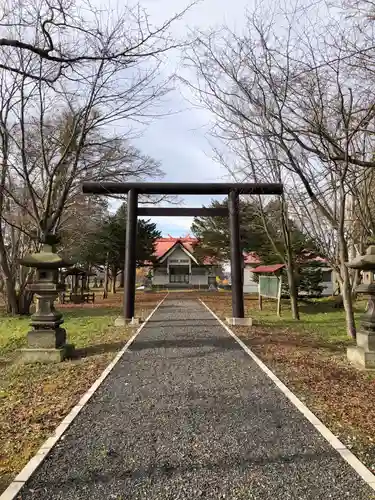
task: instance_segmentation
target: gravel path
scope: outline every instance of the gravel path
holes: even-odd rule
[[[200,303],[192,300],[168,300],[158,310],[114,369],[31,480],[21,492],[21,500],[105,500],[109,499],[182,500],[209,499],[305,500],[334,499],[368,500],[375,498],[372,491],[314,429]]]

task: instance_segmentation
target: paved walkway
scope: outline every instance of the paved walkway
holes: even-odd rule
[[[223,499],[295,500],[344,499],[367,500],[374,498],[373,492],[285,397],[211,315],[195,300],[179,302],[168,300],[158,310],[133,344],[74,422],[60,442],[21,492],[21,500],[95,500],[120,499],[168,500]]]

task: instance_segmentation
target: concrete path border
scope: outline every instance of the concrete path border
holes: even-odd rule
[[[15,500],[18,494],[24,485],[30,478],[42,463],[52,449],[61,438],[66,431],[103,382],[114,368],[124,354],[140,333],[149,320],[166,299],[168,295],[168,292],[152,311],[141,325],[126,343],[125,345],[118,353],[111,363],[107,366],[99,377],[86,392],[54,431],[54,434],[45,441],[33,457],[29,461],[8,487],[0,496],[0,500]]]
[[[370,487],[375,491],[375,476],[348,448],[320,421],[296,395],[291,391],[287,387],[250,349],[205,303],[203,300],[199,299],[202,304],[231,336],[244,350],[261,369],[274,383],[281,391],[327,441]]]

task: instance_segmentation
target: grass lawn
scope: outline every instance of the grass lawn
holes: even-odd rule
[[[287,300],[282,304],[282,316],[277,318],[275,301],[264,301],[264,311],[258,311],[258,302],[256,297],[247,297],[245,301],[246,307],[246,315],[254,319],[254,327],[233,327],[235,332],[324,423],[375,473],[375,436],[374,432],[375,410],[375,373],[358,370],[349,364],[346,358],[346,347],[355,343],[346,335],[344,311],[333,308],[333,303],[329,300],[318,300],[308,304],[300,303],[301,321],[293,321]],[[231,316],[231,297],[226,293],[212,295],[206,294],[200,297],[220,318]],[[356,303],[356,312],[357,318],[363,313],[366,301],[362,300]]]
[[[77,359],[56,364],[44,365],[40,364],[24,365],[17,363],[16,349],[25,345],[30,318],[1,317],[0,322],[0,493],[20,470],[95,380],[129,338],[132,330],[113,327],[114,321],[121,311],[122,294],[117,294],[105,300],[99,299],[94,305],[90,304],[70,306],[64,305],[57,306],[64,314],[64,326],[67,331],[68,342],[75,344],[79,355]],[[136,293],[136,315],[147,316],[160,300],[164,297],[166,293]]]

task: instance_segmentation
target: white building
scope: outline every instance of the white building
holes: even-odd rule
[[[258,256],[253,252],[244,256],[244,268],[243,283],[243,287],[244,293],[258,293],[258,284],[255,280],[252,270],[258,266],[261,262]]]
[[[154,287],[161,288],[191,288],[204,289],[209,287],[211,281],[215,281],[217,266],[210,262],[210,259],[204,259],[203,263],[199,262],[194,253],[194,249],[198,242],[197,238],[187,237],[175,238],[171,237],[158,239],[155,243],[155,253],[156,261],[153,267],[153,274],[152,283]]]
[[[244,293],[258,293],[258,284],[255,279],[255,273],[252,271],[261,264],[259,257],[253,252],[244,256]],[[323,287],[322,296],[329,296],[334,295],[337,291],[337,281],[334,272],[331,267],[324,265],[326,261],[320,257],[316,257],[310,260],[321,262],[322,266],[321,268],[323,277],[321,285]],[[306,264],[308,264],[307,260]]]

